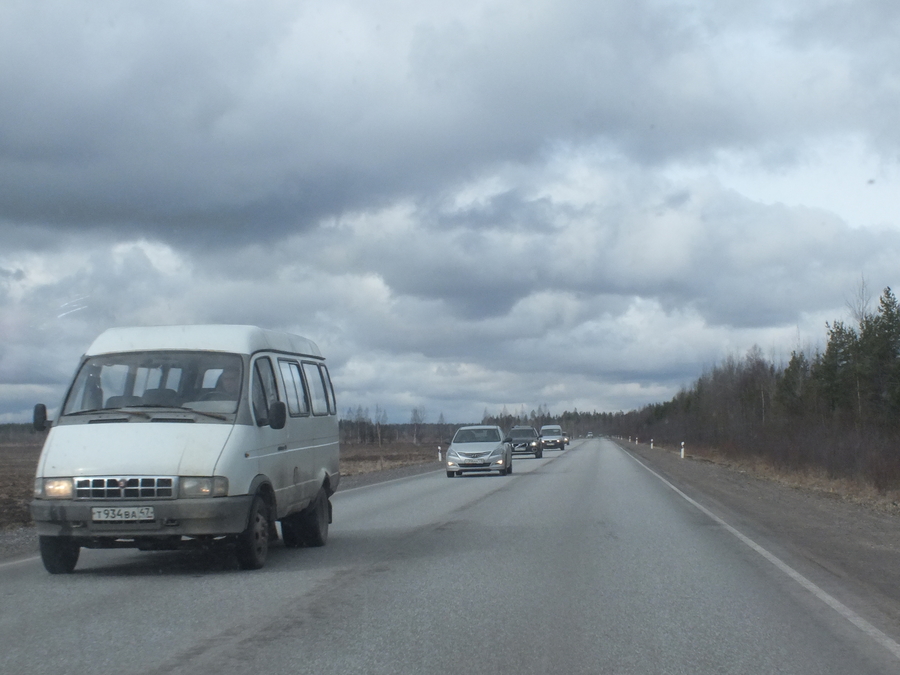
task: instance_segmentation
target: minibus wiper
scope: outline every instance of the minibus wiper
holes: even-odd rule
[[[117,414],[121,413],[143,417],[151,417],[146,413],[133,410],[127,410],[123,408],[103,408],[99,409],[82,410],[66,414],[63,416],[79,416],[89,414],[108,413],[113,414]]]
[[[131,410],[127,410],[123,408],[115,409],[118,412],[122,412],[126,414],[136,416],[149,418],[150,416],[149,414],[139,411]]]
[[[143,405],[140,407],[148,408],[174,410],[183,411],[207,416],[216,419],[227,421],[228,418],[220,414],[202,411],[187,407],[168,405],[154,404],[149,405]]]
[[[189,408],[184,408],[184,409],[193,413],[225,421],[228,419],[225,415],[214,413],[196,410]]]

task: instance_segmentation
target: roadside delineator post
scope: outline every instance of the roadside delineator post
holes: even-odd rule
[[[438,461],[441,462],[442,460],[442,450],[441,446],[437,446],[438,456]]]
[[[684,459],[684,449],[685,443],[683,440],[681,443],[680,459]]]
[[[654,442],[652,438],[651,437],[650,444],[650,448],[652,451],[653,447],[653,442]]]

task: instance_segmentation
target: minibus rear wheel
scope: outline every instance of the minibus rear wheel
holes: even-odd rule
[[[300,547],[304,545],[301,518],[302,514],[296,513],[281,519],[281,533],[283,542],[285,547],[292,548]]]
[[[306,546],[315,547],[324,546],[327,540],[329,524],[331,520],[330,505],[325,489],[321,486],[311,506],[300,514],[302,538]]]
[[[68,537],[43,536],[39,536],[39,547],[42,561],[45,568],[50,574],[67,574],[73,572],[79,558],[80,546]]]

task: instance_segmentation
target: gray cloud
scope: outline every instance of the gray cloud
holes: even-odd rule
[[[0,421],[25,418],[37,394],[58,398],[83,348],[108,325],[210,322],[251,323],[298,332],[317,340],[329,355],[344,406],[381,406],[402,420],[414,404],[459,421],[476,419],[484,408],[623,409],[668,397],[718,358],[759,344],[768,354],[788,353],[799,339],[816,342],[863,276],[876,288],[895,284],[900,232],[889,185],[899,177],[897,9],[889,2],[742,3],[727,1],[554,2],[368,3],[350,1],[329,4],[168,2],[6,3],[0,8],[0,329]],[[780,176],[806,182],[802,197],[768,199],[764,185]],[[861,152],[865,162],[831,167],[829,149],[846,141]],[[878,178],[879,228],[857,226],[873,219],[863,186]],[[849,197],[839,214],[827,206],[837,184]]]
[[[713,11],[716,22],[703,21],[710,8],[626,2],[534,5],[530,13],[515,5],[473,3],[463,20],[422,3],[399,17],[391,6],[381,9],[346,4],[317,17],[303,7],[276,3],[264,11],[238,3],[213,9],[211,5],[97,3],[89,9],[64,3],[53,13],[14,3],[8,11],[6,61],[17,65],[5,71],[0,206],[7,217],[20,221],[139,229],[185,243],[215,224],[237,240],[251,224],[276,237],[287,229],[306,228],[320,216],[410,194],[424,194],[496,162],[533,161],[553,143],[602,139],[642,162],[705,156],[716,149],[779,141],[786,135],[820,133],[859,123],[865,112],[897,102],[895,92],[859,77],[853,68],[869,68],[873,56],[863,37],[874,30],[857,20],[838,47],[858,55],[855,62],[825,52],[804,36],[801,19],[827,28],[814,34],[826,40],[837,21],[818,11],[773,22],[776,33],[763,43],[735,16]],[[881,137],[889,128],[876,125],[871,131]],[[26,30],[30,41],[12,37]]]

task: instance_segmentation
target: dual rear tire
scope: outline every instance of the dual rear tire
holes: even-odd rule
[[[329,525],[332,519],[331,506],[325,488],[320,488],[312,503],[304,511],[290,516],[281,520],[282,530],[282,536],[285,546],[293,548],[304,546],[311,547],[317,547],[324,546],[327,541]]]

